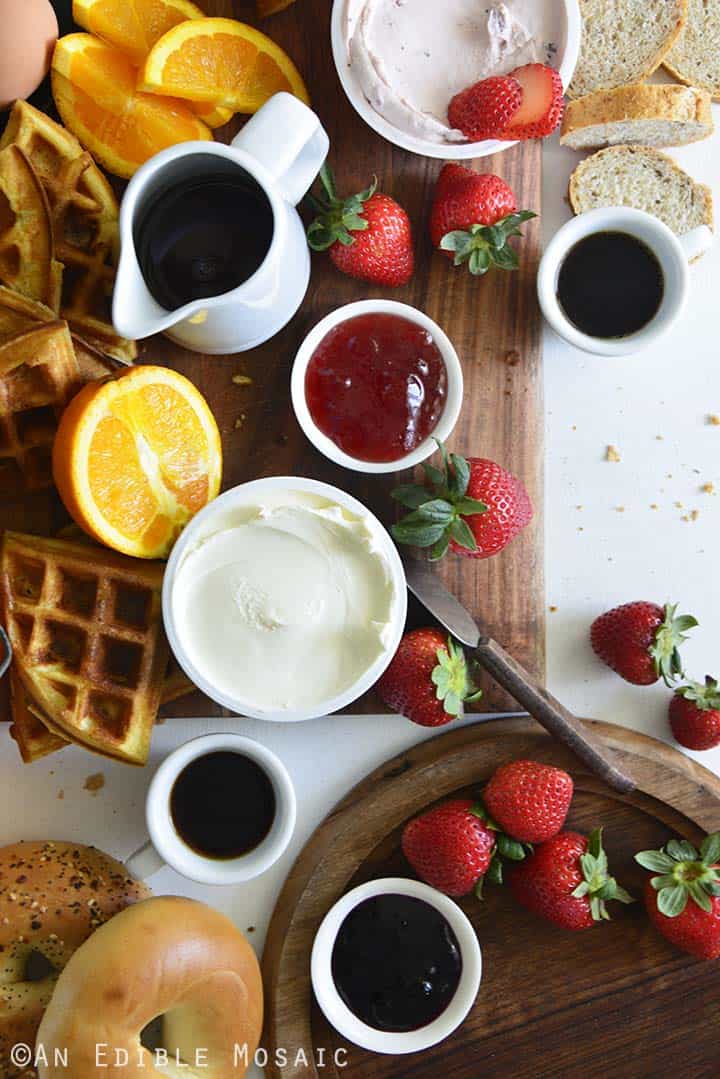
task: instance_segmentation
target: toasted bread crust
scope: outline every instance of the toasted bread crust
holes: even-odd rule
[[[589,128],[615,124],[623,125],[635,122],[651,122],[693,126],[697,130],[679,141],[684,143],[700,140],[712,134],[713,124],[710,93],[691,87],[664,85],[633,84],[629,86],[595,92],[569,102],[564,114],[561,132],[561,143],[573,145],[573,136]],[[622,137],[622,131],[618,131],[617,143],[624,143],[631,140]],[[681,142],[667,141],[664,145],[677,145]],[[606,141],[598,141],[597,146],[607,145]],[[645,142],[639,139],[632,141]]]

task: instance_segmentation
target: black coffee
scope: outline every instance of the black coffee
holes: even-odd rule
[[[173,310],[191,301],[229,292],[249,279],[264,261],[272,240],[274,226],[272,209],[263,191],[249,176],[220,174],[180,182],[152,196],[138,218],[134,232],[135,244],[143,277],[155,300],[164,308]]]
[[[634,236],[617,230],[590,234],[573,246],[564,259],[558,277],[557,298],[567,318],[584,334],[605,339],[622,338],[636,333],[649,323],[658,312],[664,296],[664,278],[660,262],[648,246]]]
[[[172,788],[170,799],[171,815],[176,831],[186,844],[202,856],[222,860],[239,857],[255,849],[268,835],[275,817],[276,803],[273,786],[265,771],[254,761],[240,753],[218,750],[195,759],[179,774]]]

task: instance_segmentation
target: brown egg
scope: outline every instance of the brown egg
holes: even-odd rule
[[[8,107],[15,99],[28,97],[35,91],[49,70],[53,50],[58,34],[57,18],[49,0],[0,0],[0,109]]]

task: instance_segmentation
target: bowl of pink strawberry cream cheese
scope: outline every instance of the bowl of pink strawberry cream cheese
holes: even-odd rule
[[[524,64],[545,63],[558,70],[565,88],[569,84],[578,58],[581,36],[581,19],[577,0],[509,0],[501,4],[486,0],[335,0],[332,16],[332,48],[342,86],[355,109],[373,129],[394,144],[421,155],[446,159],[469,159],[493,154],[515,143],[491,138],[473,142],[449,123],[448,107],[454,95],[485,78],[507,74]]]

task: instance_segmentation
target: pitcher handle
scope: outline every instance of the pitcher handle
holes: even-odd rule
[[[0,660],[0,678],[6,673],[10,665],[12,658],[12,647],[8,636],[4,628],[0,625],[0,649],[2,653]]]
[[[276,180],[285,199],[293,205],[297,205],[312,184],[326,158],[329,147],[329,139],[316,114],[296,97],[286,92],[279,92],[272,97],[248,122],[232,142],[232,146],[248,153],[262,164]]]

